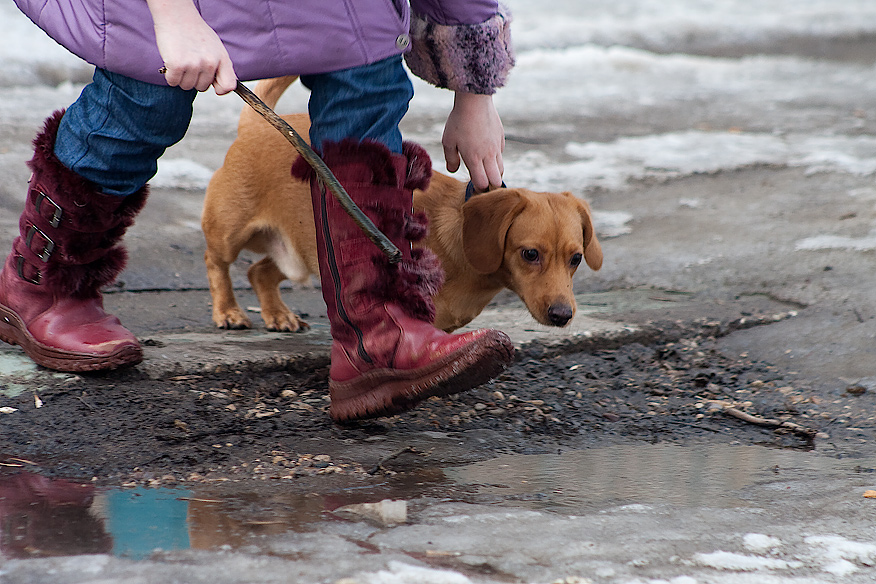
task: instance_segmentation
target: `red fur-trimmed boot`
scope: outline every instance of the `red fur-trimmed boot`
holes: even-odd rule
[[[316,228],[322,287],[333,338],[330,374],[331,416],[337,421],[376,417],[407,410],[428,397],[448,395],[473,388],[497,376],[513,358],[513,346],[506,334],[495,330],[479,330],[462,334],[449,334],[432,327],[435,308],[431,298],[444,281],[437,257],[429,250],[411,250],[411,242],[425,236],[425,217],[412,217],[413,189],[428,187],[432,167],[427,153],[421,147],[406,142],[403,155],[394,154],[382,145],[372,142],[347,141],[324,146],[323,158],[354,201],[384,234],[403,252],[403,261],[392,265],[375,244],[371,242],[300,158],[293,167],[293,175],[310,180]]]
[[[135,364],[142,360],[142,350],[135,336],[121,325],[118,319],[104,311],[100,288],[114,281],[127,262],[126,250],[118,243],[147,199],[147,186],[126,198],[98,193],[94,185],[63,166],[53,153],[56,134],[63,112],[59,111],[48,119],[43,130],[34,141],[35,153],[29,165],[32,171],[25,208],[19,222],[20,232],[0,272],[0,339],[8,343],[20,345],[27,355],[40,365],[60,371],[79,372],[112,369]]]

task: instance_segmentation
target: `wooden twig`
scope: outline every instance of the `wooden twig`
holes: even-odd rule
[[[350,197],[343,187],[324,162],[288,123],[279,116],[250,90],[239,81],[235,92],[261,116],[284,135],[284,136],[310,165],[329,190],[336,198],[343,208],[371,241],[375,243],[388,258],[391,263],[398,263],[402,258],[401,251],[374,224],[361,210]]]
[[[723,413],[730,416],[751,424],[778,429],[784,429],[804,438],[811,442],[817,434],[817,430],[805,427],[792,422],[775,419],[764,418],[752,415],[730,406],[725,406],[721,409]]]
[[[81,402],[91,410],[95,410],[95,407],[91,404],[86,401],[85,400],[82,396],[77,396],[77,399]]]
[[[37,463],[29,460],[16,457],[10,457],[9,460],[26,464],[30,465],[37,466]]]

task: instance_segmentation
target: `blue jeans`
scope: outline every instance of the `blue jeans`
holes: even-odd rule
[[[371,139],[386,145],[392,152],[402,153],[402,137],[398,125],[408,109],[408,105],[413,96],[413,86],[402,64],[402,60],[399,56],[385,59],[372,64],[331,73],[301,76],[301,81],[311,92],[308,107],[311,121],[310,138],[314,148],[319,152],[326,141],[339,142],[347,137],[358,140]]]
[[[147,183],[157,171],[157,161],[167,148],[182,139],[188,129],[196,91],[146,83],[96,68],[93,80],[67,110],[61,122],[55,144],[55,154],[66,167],[96,184],[103,193],[124,196],[134,193]],[[383,143],[394,152],[401,152],[401,136],[398,126],[413,95],[413,87],[402,65],[401,57],[393,57],[372,64],[331,73],[303,76],[302,81],[310,90],[311,142],[318,149],[326,140],[339,141],[345,138],[370,139]]]
[[[98,68],[95,72],[92,83],[86,86],[77,100],[66,110],[59,127],[55,145],[55,154],[63,165],[96,184],[103,193],[122,196],[130,195],[140,189],[157,172],[157,161],[167,148],[183,138],[192,116],[192,103],[198,91],[149,84]]]

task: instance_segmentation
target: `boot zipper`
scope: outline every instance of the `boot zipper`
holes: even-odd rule
[[[357,338],[357,352],[360,358],[369,364],[374,363],[364,347],[363,336],[362,332],[351,320],[347,314],[341,299],[340,278],[339,272],[335,258],[327,214],[326,191],[324,185],[320,182],[321,197],[320,198],[322,227],[327,256],[327,262],[329,266],[334,286],[334,293],[338,314],[345,324],[353,330]]]

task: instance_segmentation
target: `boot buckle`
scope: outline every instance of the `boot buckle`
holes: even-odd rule
[[[39,285],[41,280],[41,273],[38,269],[36,272],[36,275],[34,279],[29,278],[24,275],[23,266],[24,268],[25,258],[20,255],[17,258],[17,273],[20,278],[25,281],[35,285]]]
[[[40,208],[43,201],[46,201],[55,208],[52,218],[48,221],[53,228],[57,228],[60,223],[63,213],[63,209],[47,195],[41,191],[37,191],[38,195],[35,201],[35,206],[38,214],[40,212]]]
[[[36,225],[32,225],[26,236],[25,243],[26,247],[35,253],[43,262],[47,262],[55,247],[55,242],[50,238],[41,230]],[[42,251],[37,252],[31,248],[31,243],[33,238],[36,233],[39,233],[46,243],[45,243]]]

